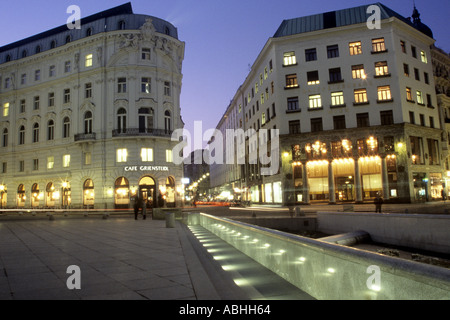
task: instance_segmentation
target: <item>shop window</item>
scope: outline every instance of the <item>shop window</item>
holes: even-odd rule
[[[88,179],[84,182],[83,187],[83,205],[89,207],[89,206],[93,207],[95,198],[94,185],[92,179]]]

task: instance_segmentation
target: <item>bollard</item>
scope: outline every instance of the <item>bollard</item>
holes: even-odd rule
[[[104,213],[102,219],[106,220],[107,218],[108,220],[109,214],[108,213]]]
[[[166,223],[166,228],[174,228],[175,226],[175,214],[173,213],[166,213],[165,217]]]
[[[302,211],[301,211],[300,207],[296,207],[295,210],[295,215],[296,217],[305,216],[305,213]]]
[[[54,217],[52,213],[49,213],[48,216],[50,221],[53,221],[54,219]]]

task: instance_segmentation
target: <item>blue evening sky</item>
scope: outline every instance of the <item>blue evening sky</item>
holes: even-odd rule
[[[178,28],[179,40],[186,42],[181,99],[182,116],[186,128],[192,132],[194,121],[203,121],[203,132],[216,126],[233,96],[248,74],[249,69],[267,41],[275,32],[283,20],[372,3],[377,1],[359,0],[318,0],[312,1],[290,0],[130,0],[134,13],[152,15],[171,22]],[[125,3],[129,0],[110,0],[106,1],[90,0],[15,0],[10,2],[3,0],[0,16],[0,46],[4,45],[65,24],[69,16],[66,12],[68,5],[79,5],[82,18]],[[428,25],[433,31],[436,45],[449,52],[450,48],[449,34],[450,0],[415,0],[415,4],[421,15],[422,22]],[[393,0],[381,2],[406,18],[412,14],[413,0]]]

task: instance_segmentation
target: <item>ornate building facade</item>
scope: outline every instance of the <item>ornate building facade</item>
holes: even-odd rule
[[[0,174],[1,204],[3,208],[57,208],[69,206],[73,208],[128,208],[134,195],[140,193],[152,206],[159,193],[165,195],[167,204],[175,206],[182,200],[182,187],[183,167],[172,163],[171,131],[183,127],[180,112],[180,95],[182,80],[182,62],[184,58],[184,43],[178,39],[177,29],[170,23],[159,18],[133,13],[130,3],[81,19],[81,29],[70,29],[65,25],[10,44],[0,48],[0,131],[1,135],[0,156]]]
[[[221,131],[229,127],[247,130],[275,129],[279,132],[280,154],[280,168],[277,174],[261,176],[262,163],[249,164],[249,155],[256,151],[261,144],[270,144],[275,135],[269,133],[253,146],[247,138],[247,162],[236,170],[225,169],[219,165],[211,166],[212,187],[219,188],[231,173],[236,173],[232,185],[244,190],[246,198],[254,202],[284,204],[307,204],[313,201],[322,201],[332,203],[349,201],[354,202],[372,201],[378,192],[388,201],[411,202],[440,199],[445,188],[444,165],[447,154],[447,145],[436,98],[430,47],[435,43],[431,30],[421,22],[419,13],[415,8],[411,18],[405,18],[382,4],[377,4],[381,20],[380,28],[369,28],[370,12],[367,5],[283,21],[276,33],[267,42],[254,63],[248,76],[235,95],[218,126]]]

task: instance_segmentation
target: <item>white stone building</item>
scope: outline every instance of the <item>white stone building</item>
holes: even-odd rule
[[[139,192],[153,205],[159,193],[165,195],[167,204],[173,206],[181,202],[183,167],[172,163],[171,131],[184,126],[180,115],[180,94],[182,82],[182,62],[184,58],[184,43],[178,39],[177,29],[170,23],[155,17],[133,13],[131,3],[127,4],[81,19],[81,29],[70,29],[65,25],[10,44],[0,48],[0,132],[1,136],[0,155],[0,176],[1,204],[3,208],[57,208],[69,206],[73,208],[128,208],[135,194]]]
[[[217,165],[211,167],[211,184],[217,189],[223,188],[224,183],[244,191],[243,198],[254,202],[279,204],[308,203],[312,201],[323,201],[331,203],[371,201],[380,192],[386,200],[404,202],[422,201],[440,198],[445,185],[443,174],[447,148],[443,135],[436,98],[430,48],[434,41],[431,30],[420,21],[418,11],[414,8],[412,18],[405,18],[378,2],[381,21],[380,29],[370,29],[367,23],[373,12],[368,10],[368,5],[283,21],[273,37],[269,38],[252,67],[251,71],[239,89],[218,126],[222,131],[229,126],[245,130],[278,129],[280,146],[280,169],[276,175],[261,176],[261,163],[249,165],[248,156],[259,150],[246,140],[247,163],[236,170],[223,170]],[[273,133],[262,138],[263,144],[271,144]],[[236,173],[232,180],[227,178],[232,172]]]

